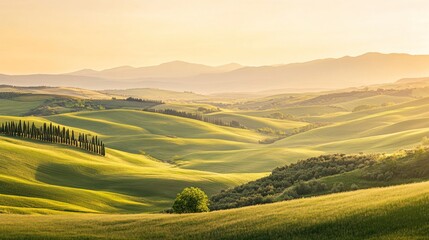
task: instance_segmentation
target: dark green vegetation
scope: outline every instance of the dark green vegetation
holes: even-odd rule
[[[126,101],[143,102],[147,103],[160,104],[164,104],[164,102],[160,100],[155,100],[145,99],[139,98],[129,97],[125,99]],[[115,96],[114,98],[113,96],[112,100],[116,100]]]
[[[105,146],[103,142],[96,136],[88,136],[88,134],[83,133],[79,133],[75,134],[74,130],[58,125],[43,123],[40,127],[36,127],[36,125],[34,122],[24,121],[19,120],[18,122],[13,121],[1,123],[0,133],[8,135],[13,136],[24,138],[32,139],[54,143],[58,143],[76,147],[104,156],[105,156]]]
[[[24,116],[46,116],[65,113],[83,111],[93,111],[111,109],[144,109],[156,106],[164,103],[161,101],[135,98],[119,99],[114,98],[112,99],[84,99],[75,97],[56,95],[7,92],[0,92],[0,101],[11,104],[15,108],[18,106],[18,109],[5,109],[8,112],[12,111],[13,115]],[[1,103],[0,105],[0,111],[1,109]]]
[[[172,211],[175,213],[190,213],[209,212],[209,200],[207,196],[200,188],[193,187],[189,187],[184,189],[181,193],[177,194],[176,198],[172,207]]]
[[[338,192],[349,191],[365,188],[393,185],[412,182],[429,180],[429,149],[420,147],[413,150],[401,151],[387,156],[378,154],[366,155],[362,154],[358,155],[346,155],[342,154],[326,155],[297,162],[297,163],[274,169],[272,173],[268,176],[246,184],[222,191],[216,194],[211,197],[211,209],[215,210],[232,208],[260,204],[305,197]]]
[[[233,208],[272,202],[276,201],[297,198],[312,194],[316,194],[327,191],[327,185],[315,180],[324,177],[340,174],[373,165],[375,162],[375,156],[335,154],[333,155],[324,155],[300,161],[296,163],[274,169],[272,173],[268,176],[231,189],[226,190],[211,197],[211,209],[215,210]],[[283,192],[282,199],[276,197]],[[338,192],[334,187],[332,192]],[[287,193],[283,193],[287,189]]]
[[[116,99],[108,100],[91,100],[83,99],[61,98],[56,97],[46,101],[41,105],[24,114],[26,115],[43,116],[53,115],[62,113],[84,111],[91,111],[113,109],[142,109],[155,106],[159,104],[158,101],[154,101],[150,100],[146,101],[133,101]]]

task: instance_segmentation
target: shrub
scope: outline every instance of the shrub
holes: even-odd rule
[[[344,184],[341,182],[337,183],[334,183],[333,188],[332,186],[331,192],[335,193],[344,191],[345,190],[344,188]]]
[[[185,188],[181,193],[177,194],[176,200],[175,201],[172,207],[174,213],[188,213],[207,212],[209,211],[208,202],[208,198],[206,194],[199,188],[195,187],[188,187],[190,188]]]

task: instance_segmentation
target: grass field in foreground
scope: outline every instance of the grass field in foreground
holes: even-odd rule
[[[277,203],[208,213],[176,215],[160,214],[142,214],[136,215],[78,214],[47,216],[3,215],[0,219],[0,236],[5,239],[162,239],[426,239],[429,233],[429,182],[420,183],[384,188],[377,188]]]

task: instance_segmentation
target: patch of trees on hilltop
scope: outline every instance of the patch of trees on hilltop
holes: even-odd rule
[[[10,121],[2,123],[0,127],[0,133],[7,135],[25,138],[38,140],[47,142],[56,143],[72,146],[86,150],[97,154],[105,157],[105,146],[103,142],[96,136],[89,136],[88,134],[80,133],[75,133],[74,131],[67,128],[56,125],[44,123],[38,128],[34,122],[28,122],[19,120],[19,122]]]
[[[114,97],[111,99],[83,99],[70,96],[65,96],[49,94],[18,93],[16,92],[0,92],[0,99],[7,99],[13,101],[21,101],[25,98],[25,101],[37,103],[34,108],[22,114],[25,116],[45,116],[69,112],[88,111],[106,110],[113,109],[141,109],[150,108],[164,103],[163,101],[157,100],[142,99],[138,98],[117,99]]]
[[[356,155],[334,154],[332,155],[324,155],[303,160],[296,163],[274,169],[269,176],[230,189],[224,190],[217,194],[211,197],[211,210],[216,210],[234,208],[265,203],[269,203],[280,200],[284,200],[302,197],[309,194],[326,191],[335,192],[342,191],[343,187],[341,184],[336,184],[330,190],[325,183],[317,181],[317,179],[351,171],[375,164],[376,155]],[[277,198],[281,195],[280,199]]]
[[[239,122],[235,120],[229,121],[224,121],[220,119],[213,118],[204,116],[204,115],[196,113],[192,113],[183,111],[179,111],[172,109],[145,109],[145,111],[164,114],[193,119],[210,123],[217,125],[230,127],[241,128],[245,129],[246,127],[244,126]]]
[[[22,96],[27,95],[27,96],[32,94],[24,93],[8,92],[0,92],[0,99],[6,99]],[[7,86],[9,85],[4,85]]]
[[[129,97],[124,100],[128,101],[141,102],[149,103],[160,104],[164,104],[164,102],[160,100],[155,100],[145,99],[130,97]]]

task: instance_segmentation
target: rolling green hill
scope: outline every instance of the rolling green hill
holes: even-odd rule
[[[123,96],[127,96],[142,98],[157,99],[167,101],[189,101],[202,100],[210,97],[204,95],[198,94],[191,92],[181,92],[165,90],[152,88],[134,88],[136,89],[116,90],[107,90],[101,91],[108,94]]]
[[[296,163],[275,168],[270,175],[254,181],[232,188],[224,190],[216,194],[211,197],[211,210],[227,209],[274,202],[319,195],[360,189],[395,185],[407,183],[425,181],[429,180],[429,148],[427,148],[428,141],[425,140],[423,145],[411,150],[402,150],[389,155],[383,154],[366,154],[349,155],[341,154],[323,155],[299,161]]]
[[[28,93],[6,92],[0,92],[0,108],[2,115],[19,116],[46,116],[70,112],[87,111],[93,111],[107,109],[138,109],[140,110],[164,104],[160,101],[152,100],[142,100],[138,101],[134,100],[116,99],[83,99],[76,97],[51,94],[36,94]]]
[[[250,116],[244,114],[240,114],[232,112],[216,112],[214,113],[208,114],[205,116],[212,117],[226,121],[230,121],[234,120],[237,121],[244,126],[251,129],[255,129],[262,128],[266,127],[278,130],[288,130],[296,128],[302,127],[308,124],[308,123],[297,121],[276,119]]]
[[[208,213],[174,215],[162,214],[115,215],[74,214],[49,216],[3,215],[0,219],[0,236],[9,239],[115,239],[425,239],[428,234],[429,206],[429,182],[420,183],[384,188],[376,188],[277,203]]]
[[[46,214],[64,212],[123,213],[157,211],[170,207],[172,200],[177,192],[191,184],[202,188],[209,193],[213,193],[225,187],[236,185],[258,177],[262,174],[221,174],[192,170],[181,169],[171,165],[143,156],[111,149],[108,148],[106,158],[78,149],[56,144],[0,136],[0,184],[1,188],[0,197],[0,213],[41,213]]]
[[[65,87],[48,87],[44,86],[32,87],[22,87],[6,85],[0,85],[0,92],[28,93],[35,94],[52,95],[56,95],[74,97],[84,99],[111,99],[111,97],[117,95],[112,94],[108,94],[102,93],[98,91],[91,90],[79,88]]]
[[[12,100],[24,102],[22,106],[12,107],[4,101],[4,115],[0,117],[1,122],[21,119],[39,122],[50,121],[70,127],[77,131],[100,136],[108,147],[106,159],[66,147],[2,136],[0,144],[4,147],[2,162],[8,171],[2,172],[2,191],[5,211],[28,213],[58,211],[107,212],[112,213],[156,211],[169,207],[176,193],[186,186],[198,186],[211,195],[223,189],[265,176],[273,168],[311,157],[332,153],[393,152],[401,148],[410,148],[420,143],[422,138],[429,135],[428,121],[429,98],[420,99],[364,111],[351,112],[334,106],[301,106],[261,111],[248,111],[224,109],[206,115],[229,120],[236,120],[248,125],[248,129],[225,127],[191,119],[143,111],[134,106],[125,107],[121,105],[121,109],[80,111],[37,117],[13,117],[15,111],[26,111],[52,95],[24,95]],[[272,137],[258,132],[256,128],[291,129],[307,124],[300,117],[312,122],[323,122],[331,124],[287,137],[271,144],[258,144],[262,140]],[[268,114],[277,112],[299,116],[295,120],[267,118]],[[209,105],[189,103],[183,106],[190,110]],[[102,104],[116,104],[115,100],[90,100],[95,102],[108,101]],[[93,196],[95,203],[85,203],[86,196]],[[382,102],[385,96],[364,99]],[[70,194],[83,197],[65,199]],[[340,113],[330,110],[342,109]],[[26,208],[25,202],[32,202]],[[296,110],[294,115],[288,110]]]

